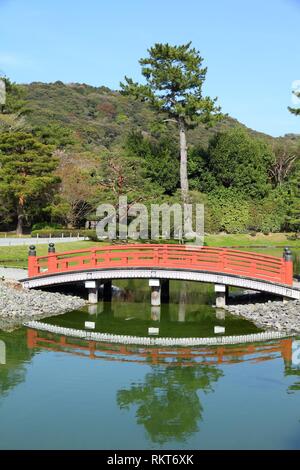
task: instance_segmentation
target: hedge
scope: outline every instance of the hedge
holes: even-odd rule
[[[78,237],[76,236],[89,238],[89,239],[94,241],[98,240],[96,233],[96,231],[91,229],[90,230],[86,229],[43,229],[39,230],[33,230],[31,233],[31,237],[34,238],[38,237],[41,238],[50,238],[58,237],[56,238],[67,237]]]

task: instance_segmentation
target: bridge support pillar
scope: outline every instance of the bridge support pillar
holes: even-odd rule
[[[151,306],[151,320],[156,321],[160,321],[161,311],[161,307],[159,306]]]
[[[221,309],[217,308],[216,311],[216,318],[219,320],[225,320],[226,316],[225,310],[223,308]]]
[[[91,315],[96,315],[97,317],[98,309],[97,307],[99,307],[95,304],[90,304],[92,305],[88,305],[88,314]]]
[[[99,281],[95,280],[90,280],[92,281],[87,281],[85,282],[85,286],[88,290],[88,301],[90,304],[94,304],[98,303],[98,297],[99,285]]]
[[[164,303],[168,303],[169,301],[169,285],[170,283],[168,279],[164,279],[162,280],[161,281],[161,302]]]
[[[158,279],[149,279],[149,285],[151,288],[151,305],[154,306],[160,306],[161,304],[161,291],[160,280]]]
[[[112,280],[106,280],[104,281],[103,282],[103,300],[107,302],[110,302],[112,298]]]
[[[226,304],[226,302],[228,287],[224,285],[219,284],[215,284],[216,302],[216,307],[219,308],[225,308]]]

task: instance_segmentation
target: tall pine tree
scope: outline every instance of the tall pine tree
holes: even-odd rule
[[[125,77],[125,84],[121,83],[122,92],[149,103],[153,108],[162,113],[170,120],[176,123],[179,135],[180,159],[180,179],[182,202],[185,203],[189,202],[189,189],[187,167],[187,140],[186,135],[187,129],[194,127],[199,123],[211,124],[216,116],[219,116],[220,109],[216,105],[216,99],[212,99],[203,95],[202,89],[206,76],[207,69],[203,67],[203,59],[198,51],[191,47],[191,42],[178,46],[172,46],[168,44],[156,44],[148,50],[149,57],[139,60],[142,74],[146,81],[145,85],[135,83],[132,79]],[[192,232],[191,220],[188,215],[185,224],[188,232]]]
[[[300,107],[292,108],[293,107],[288,107],[288,108],[291,113],[296,115],[300,115]],[[294,96],[300,100],[300,91],[293,91]]]

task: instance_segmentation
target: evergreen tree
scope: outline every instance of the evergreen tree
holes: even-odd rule
[[[275,157],[270,146],[264,141],[253,137],[243,129],[238,126],[226,132],[217,134],[212,138],[208,146],[208,150],[204,152],[200,149],[198,156],[195,150],[192,155],[191,163],[195,162],[196,169],[191,165],[191,175],[198,185],[197,189],[204,192],[209,192],[218,188],[231,188],[240,191],[245,197],[258,198],[265,197],[271,189],[271,185],[269,179],[269,169]],[[196,174],[201,170],[200,175]]]
[[[52,155],[52,147],[41,143],[29,133],[21,132],[5,132],[0,135],[0,190],[1,196],[6,198],[10,203],[13,208],[13,213],[17,220],[17,234],[21,235],[23,231],[24,220],[26,215],[30,214],[30,210],[36,206],[42,209],[42,203],[48,195],[51,195],[58,179],[53,173],[57,165],[57,161]]]
[[[156,139],[145,136],[140,132],[133,131],[127,137],[125,145],[125,150],[128,156],[135,156],[141,158],[141,163],[145,168],[145,175],[151,179],[155,184],[159,184],[166,194],[171,195],[177,189],[179,180],[179,170],[178,151],[173,139],[169,136],[160,136]]]
[[[300,115],[300,107],[295,108],[289,107],[288,106],[288,110],[292,113],[296,115]],[[300,92],[298,91],[293,91],[293,93],[296,97],[296,98],[300,99]]]

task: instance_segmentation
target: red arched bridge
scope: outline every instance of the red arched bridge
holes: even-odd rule
[[[134,244],[98,246],[86,249],[59,253],[55,252],[54,244],[50,244],[47,256],[36,256],[35,246],[30,247],[28,261],[28,278],[21,281],[26,288],[33,288],[50,286],[68,283],[84,282],[90,293],[90,302],[97,302],[97,294],[100,283],[108,286],[112,279],[144,278],[149,279],[149,284],[152,288],[152,305],[160,305],[161,287],[168,291],[168,280],[186,280],[203,282],[215,284],[217,295],[217,306],[223,306],[225,301],[226,287],[231,286],[271,293],[289,298],[300,299],[300,290],[293,278],[293,267],[292,254],[286,247],[282,258],[253,252],[247,252],[225,248],[203,247],[188,245],[152,244]]]

